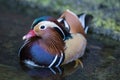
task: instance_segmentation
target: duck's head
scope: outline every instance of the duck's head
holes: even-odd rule
[[[41,38],[44,39],[51,37],[52,37],[53,34],[55,37],[55,35],[62,38],[64,41],[65,39],[69,34],[67,31],[68,30],[64,30],[66,29],[54,18],[47,16],[43,16],[45,17],[42,17],[35,19],[31,27],[31,29],[24,37],[23,35],[23,39],[29,39],[36,36]]]

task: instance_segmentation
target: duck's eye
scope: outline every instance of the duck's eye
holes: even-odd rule
[[[43,25],[39,27],[41,28],[39,29],[43,29],[47,28]]]

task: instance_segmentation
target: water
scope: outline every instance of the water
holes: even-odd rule
[[[33,20],[32,18],[24,15],[23,14],[11,11],[6,8],[2,6],[0,9],[0,80],[119,80],[120,78],[120,73],[119,75],[120,69],[120,42],[115,41],[108,38],[107,38],[93,34],[88,35],[87,37],[88,43],[87,48],[85,52],[85,54],[81,59],[84,65],[84,68],[81,68],[80,64],[78,67],[74,68],[74,62],[71,63],[66,65],[62,66],[62,68],[57,69],[53,70],[49,69],[35,69],[33,70],[24,68],[24,69],[20,66],[18,56],[18,51],[22,44],[23,44],[22,37],[23,35],[27,33]]]

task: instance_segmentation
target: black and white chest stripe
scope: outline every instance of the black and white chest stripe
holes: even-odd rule
[[[64,59],[64,53],[60,52],[62,53],[59,55],[55,55],[54,59],[53,60],[48,66],[40,65],[31,60],[26,59],[28,60],[24,60],[24,63],[27,65],[25,66],[32,67],[43,67],[41,68],[48,67],[48,68],[55,67],[59,67],[63,61]]]
[[[63,24],[64,24],[65,28],[69,31],[70,31],[70,27],[68,23],[67,23],[65,19],[61,18],[60,18],[58,19],[57,20],[57,21]]]

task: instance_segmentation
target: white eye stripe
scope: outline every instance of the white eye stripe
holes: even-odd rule
[[[44,30],[48,27],[53,27],[51,28],[56,27],[60,30],[64,37],[63,40],[65,40],[65,35],[62,29],[56,24],[50,21],[43,21],[37,24],[41,26],[44,25],[45,27],[46,28],[42,29],[39,27],[40,30]]]

